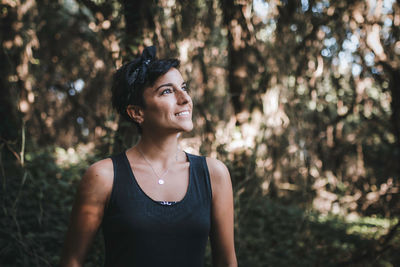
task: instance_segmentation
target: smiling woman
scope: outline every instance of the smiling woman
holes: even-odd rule
[[[229,172],[223,163],[215,159],[189,154],[179,149],[177,136],[182,132],[187,132],[193,129],[192,114],[193,104],[187,86],[178,69],[179,61],[175,59],[156,59],[155,54],[155,47],[147,47],[140,57],[122,66],[115,74],[112,99],[113,105],[122,116],[136,124],[141,134],[141,138],[138,144],[119,154],[95,163],[87,170],[80,184],[73,209],[61,261],[61,266],[82,266],[93,237],[101,226],[105,242],[105,266],[204,266],[204,255],[207,242],[210,237],[214,266],[237,266],[234,244],[233,225],[233,199],[231,182]]]
[[[133,105],[128,105],[128,115],[132,118],[140,125],[142,129],[148,129],[152,131],[157,130],[163,130],[165,134],[171,131],[190,131],[193,127],[191,116],[192,108],[192,101],[188,93],[186,85],[179,71],[175,68],[171,68],[168,72],[155,81],[154,87],[156,88],[153,90],[145,90],[143,96],[146,107],[146,112]]]

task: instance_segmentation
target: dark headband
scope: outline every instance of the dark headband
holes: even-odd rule
[[[129,86],[127,98],[127,104],[130,103],[131,96],[137,94],[136,85],[143,84],[145,80],[148,68],[148,67],[152,60],[156,59],[156,46],[149,46],[151,47],[146,47],[139,58],[131,62],[127,65],[126,77],[125,78]]]
[[[126,73],[126,79],[130,87],[136,84],[143,84],[145,81],[145,79],[148,67],[150,62],[156,58],[156,47],[154,46],[149,46],[151,47],[146,47],[142,53],[142,55],[140,56],[138,64],[130,64]]]

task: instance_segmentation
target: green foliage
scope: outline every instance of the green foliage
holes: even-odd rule
[[[77,164],[61,167],[56,164],[55,151],[49,148],[41,150],[35,146],[34,153],[27,153],[24,168],[14,159],[3,160],[2,165],[5,171],[3,179],[0,229],[0,266],[56,266],[58,263],[62,245],[67,228],[76,187],[85,169],[88,165],[88,161],[81,161]],[[94,262],[100,254],[92,253],[88,260]],[[95,247],[101,247],[101,242],[97,241]],[[103,258],[99,259],[94,266],[98,266]],[[3,148],[3,155],[9,152]]]
[[[331,216],[324,216],[300,209],[294,205],[285,206],[260,195],[251,199],[239,198],[237,210],[237,227],[236,242],[239,264],[241,266],[336,266],[347,264],[353,266],[393,266],[400,258],[395,251],[400,248],[398,240],[392,242],[393,247],[386,256],[371,254],[378,242],[378,238],[387,230],[387,224],[391,222],[387,219],[362,218],[358,221],[349,223],[342,218]],[[356,255],[365,255],[359,260]],[[240,210],[245,205],[247,210]]]

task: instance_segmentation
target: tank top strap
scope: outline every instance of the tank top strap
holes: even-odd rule
[[[206,157],[202,156],[199,156],[191,154],[185,152],[190,162],[192,170],[193,180],[196,190],[198,190],[201,196],[207,196],[209,202],[210,200],[211,203],[212,195],[212,191],[209,171],[206,160]]]
[[[132,191],[135,187],[132,186],[132,181],[130,175],[130,170],[127,165],[125,161],[125,151],[118,154],[110,156],[113,163],[113,169],[114,173],[113,178],[113,184],[111,193],[108,204],[105,211],[106,213],[110,211],[109,206],[117,206],[118,202],[123,202],[128,200],[127,197],[133,192],[126,192],[128,191]]]
[[[118,154],[111,156],[112,162],[113,160],[114,172],[114,184],[116,185],[123,186],[127,186],[132,183],[130,175],[130,167],[129,162],[128,162],[124,151]]]
[[[124,153],[126,152],[121,152],[121,153],[114,155],[110,156],[111,159],[113,163],[114,171],[114,176],[119,176],[117,175],[117,171],[120,171],[120,169],[125,167],[124,162]]]

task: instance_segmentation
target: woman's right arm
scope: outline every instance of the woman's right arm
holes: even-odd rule
[[[64,245],[60,263],[62,267],[68,267],[83,266],[85,257],[94,237],[99,229],[103,216],[105,207],[111,193],[113,182],[113,165],[111,159],[106,159],[96,163],[89,167],[81,181],[77,192],[72,210],[69,226]]]

